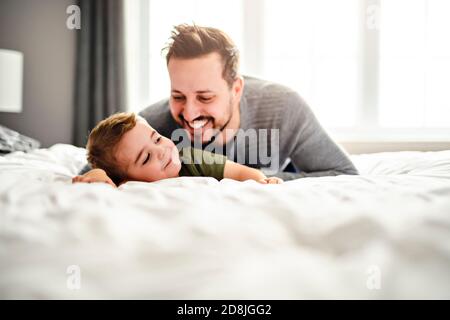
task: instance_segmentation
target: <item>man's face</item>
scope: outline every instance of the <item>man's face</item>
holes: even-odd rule
[[[228,128],[229,123],[236,123],[236,121],[231,121],[233,116],[238,116],[238,112],[235,112],[239,105],[242,82],[236,80],[231,89],[225,80],[222,76],[223,67],[219,53],[212,53],[199,58],[187,59],[170,58],[168,68],[171,84],[170,109],[172,116],[188,133],[191,139],[197,138],[201,138],[202,143],[207,143],[216,134],[221,130]]]
[[[150,182],[168,178],[177,177],[181,167],[179,156],[177,149],[173,142],[157,133],[144,119],[138,119],[136,126],[125,134],[119,142],[115,155],[119,165],[126,173],[128,178],[131,180],[145,181]]]

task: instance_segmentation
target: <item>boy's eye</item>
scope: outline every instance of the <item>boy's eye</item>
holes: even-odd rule
[[[156,139],[156,143],[159,143],[161,140],[161,136],[160,136]]]
[[[149,160],[151,155],[149,154],[151,153],[148,153],[146,159],[144,160],[143,165],[145,165],[148,161]]]

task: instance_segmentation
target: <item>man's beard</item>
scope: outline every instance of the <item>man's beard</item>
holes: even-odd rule
[[[231,120],[232,114],[231,114],[228,119],[226,123],[222,126],[220,128],[216,129],[217,131],[213,134],[209,140],[204,142],[202,140],[202,148],[204,148],[209,145],[215,142],[216,139],[223,131],[227,126]]]
[[[205,125],[210,121],[212,125],[212,128],[206,130],[212,130],[213,132],[212,136],[207,141],[203,141],[202,137],[203,137],[204,132],[198,135],[196,133],[194,128],[193,140],[191,141],[193,144],[196,139],[201,139],[201,145],[204,147],[214,142],[221,133],[223,132],[230,122],[233,115],[232,103],[231,100],[228,108],[229,114],[228,118],[223,125],[220,126],[216,125],[215,118],[208,116],[203,116],[205,115],[200,116],[193,120],[193,122],[196,121],[206,120],[207,122]],[[184,118],[182,114],[180,114],[180,118],[183,123],[188,127],[192,128],[188,122]]]

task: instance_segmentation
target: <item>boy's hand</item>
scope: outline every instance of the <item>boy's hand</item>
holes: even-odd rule
[[[258,180],[259,183],[264,184],[279,184],[283,183],[283,180],[277,177],[268,177],[270,178],[266,178]]]
[[[93,183],[97,182],[110,184],[111,186],[116,187],[117,187],[114,183],[108,176],[104,170],[100,169],[93,169],[83,175],[72,178],[72,183],[80,182],[89,183]]]

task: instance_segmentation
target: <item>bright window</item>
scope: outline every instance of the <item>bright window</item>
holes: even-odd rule
[[[340,140],[365,140],[389,138],[395,140],[450,140],[450,32],[450,0],[205,0],[136,0],[127,2],[128,80],[129,85],[130,109],[137,111],[169,95],[170,86],[164,58],[161,51],[168,39],[173,26],[182,23],[193,23],[220,28],[229,34],[237,44],[242,56],[241,69],[242,73],[282,83],[298,91],[312,108],[322,124]]]
[[[382,2],[381,7],[380,36],[380,126],[387,127],[432,128],[450,127],[450,20],[447,16],[450,12],[450,2],[446,0],[391,0]]]
[[[354,126],[357,121],[359,71],[358,66],[359,44],[359,9],[358,0],[347,0],[343,1],[323,0],[316,1],[302,0],[298,1],[286,0],[274,1],[264,0],[265,12],[263,18],[264,34],[263,61],[261,73],[264,78],[286,84],[299,92],[314,110],[323,125],[327,126],[346,127]]]

